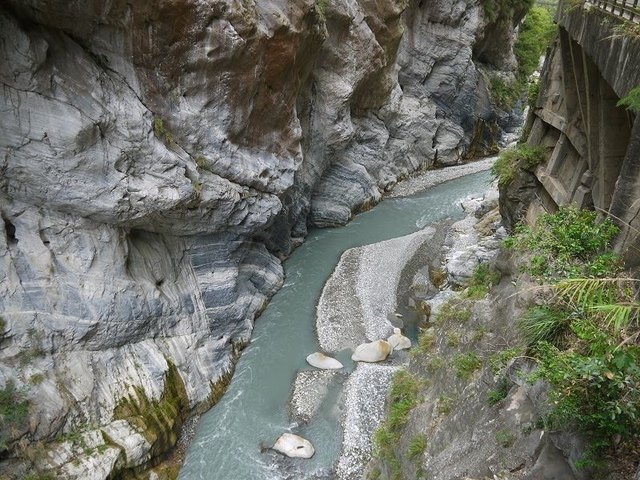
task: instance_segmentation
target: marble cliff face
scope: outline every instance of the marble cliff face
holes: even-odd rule
[[[249,340],[254,319],[283,281],[280,260],[302,241],[309,226],[339,225],[374,203],[403,176],[434,164],[453,164],[470,153],[489,149],[501,127],[475,60],[481,59],[487,69],[511,70],[512,28],[497,28],[484,20],[482,7],[475,0],[402,1],[344,0],[165,0],[160,2],[29,0],[7,0],[0,7],[1,152],[0,159],[0,317],[0,385],[11,381],[30,401],[29,419],[15,423],[0,443],[5,470],[15,468],[16,445],[49,444],[57,436],[82,430],[95,449],[74,463],[73,444],[64,442],[42,466],[80,479],[90,471],[111,472],[142,466],[171,447],[186,413],[214,403],[242,346]],[[150,420],[148,409],[171,411]],[[503,44],[497,52],[486,46]]]

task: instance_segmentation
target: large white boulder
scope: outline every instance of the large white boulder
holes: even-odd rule
[[[370,362],[370,363],[384,361],[392,351],[391,345],[386,340],[378,340],[373,342],[361,344],[356,348],[354,353],[351,358],[355,361]]]
[[[307,459],[312,457],[315,452],[313,445],[307,440],[297,435],[289,433],[283,433],[277,440],[272,448],[277,451],[291,458],[303,458]]]
[[[306,357],[306,361],[312,366],[321,369],[326,369],[330,370],[343,368],[343,364],[339,361],[320,352],[316,352]]]
[[[395,350],[402,350],[411,348],[411,341],[408,337],[404,336],[399,328],[394,328],[394,334],[389,337],[387,341],[391,346]]]

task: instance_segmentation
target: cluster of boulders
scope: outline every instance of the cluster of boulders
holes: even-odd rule
[[[363,343],[357,346],[351,358],[353,361],[360,362],[374,363],[385,361],[394,350],[403,350],[411,348],[411,340],[407,337],[403,335],[400,328],[394,328],[394,333],[385,340],[378,340],[367,343]],[[291,458],[311,458],[315,452],[313,445],[307,440],[297,435],[290,433],[283,433],[276,441],[272,449]],[[307,356],[306,360],[309,365],[321,370],[338,370],[345,367],[340,361],[321,352],[316,352]]]

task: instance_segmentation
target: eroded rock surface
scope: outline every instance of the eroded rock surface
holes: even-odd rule
[[[77,465],[64,455],[51,462],[36,462],[40,469],[73,478],[105,477],[132,468],[140,469],[172,447],[188,412],[206,408],[220,396],[241,346],[249,340],[253,320],[283,281],[280,261],[306,234],[307,225],[343,225],[356,211],[370,207],[403,176],[434,163],[451,164],[477,150],[491,150],[499,121],[489,104],[486,89],[473,57],[507,71],[511,66],[473,48],[492,39],[510,45],[510,31],[496,34],[477,1],[398,2],[285,0],[255,1],[67,2],[60,0],[7,0],[0,8],[0,79],[2,83],[0,127],[0,311],[0,386],[11,380],[31,405],[30,420],[18,422],[7,441],[0,473],[22,477],[29,465],[15,460],[15,445],[49,445],[54,438],[83,431],[111,432],[118,440],[89,454],[77,448]],[[159,409],[172,414],[152,416]]]

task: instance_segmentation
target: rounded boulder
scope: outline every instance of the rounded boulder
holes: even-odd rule
[[[277,451],[291,458],[302,458],[307,459],[312,457],[315,452],[313,445],[307,440],[297,435],[289,433],[284,433],[276,441],[272,448]]]
[[[392,350],[391,344],[384,340],[378,340],[373,342],[361,344],[355,350],[352,356],[352,360],[357,361],[373,363],[383,361],[388,357]]]

